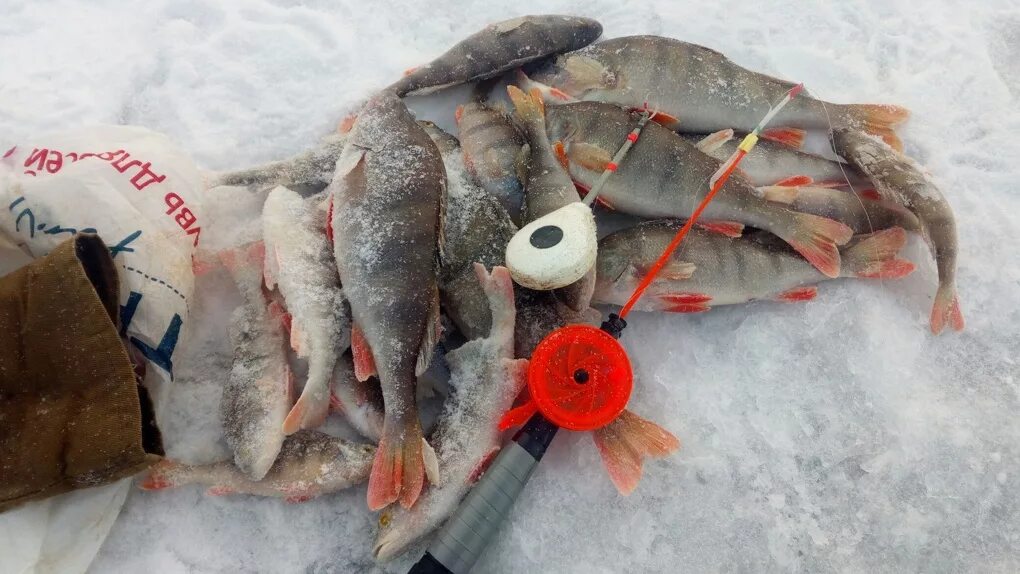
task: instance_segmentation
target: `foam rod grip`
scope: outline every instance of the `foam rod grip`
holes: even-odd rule
[[[480,480],[465,498],[455,515],[449,519],[429,548],[429,554],[454,574],[467,574],[478,559],[506,517],[539,461],[517,442],[509,442]]]

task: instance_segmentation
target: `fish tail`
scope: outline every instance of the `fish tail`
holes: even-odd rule
[[[831,278],[839,277],[841,263],[838,245],[844,245],[851,237],[853,232],[847,225],[834,220],[809,214],[792,212],[794,219],[792,225],[774,232],[790,245],[823,274]]]
[[[150,467],[138,485],[141,490],[159,490],[177,487],[192,482],[192,478],[191,474],[192,467],[169,459],[163,459]]]
[[[508,269],[502,266],[494,266],[490,272],[485,269],[483,264],[475,262],[474,267],[475,273],[487,298],[491,312],[492,322],[490,338],[494,335],[507,339],[512,340],[516,322],[516,311],[513,282]]]
[[[664,428],[625,409],[615,420],[593,433],[595,443],[610,477],[620,494],[629,495],[636,487],[642,475],[644,457],[661,458],[677,450],[680,446],[679,440]]]
[[[545,124],[545,113],[544,106],[540,92],[537,88],[533,88],[527,93],[513,85],[507,87],[508,94],[514,106],[517,115],[533,134],[540,134],[544,136]]]
[[[901,141],[892,129],[906,121],[910,114],[909,110],[901,106],[880,104],[851,104],[846,106],[847,113],[853,124],[868,133],[880,137],[889,145],[898,151],[902,151],[903,147]]]
[[[288,435],[303,429],[311,429],[319,427],[325,420],[330,408],[330,391],[328,381],[328,374],[317,375],[311,372],[301,395],[290,411],[283,424],[283,432]]]
[[[930,327],[933,334],[939,334],[948,323],[954,331],[963,331],[965,324],[959,303],[955,285],[940,285],[936,294],[930,318]]]
[[[892,227],[872,234],[856,236],[860,240],[843,252],[843,275],[861,278],[871,278],[892,279],[906,277],[916,268],[912,262],[895,257],[906,242],[906,231],[900,227]]]
[[[411,508],[417,500],[424,486],[425,472],[424,442],[423,433],[418,419],[414,411],[407,424],[397,424],[389,417],[384,423],[383,435],[378,447],[373,463],[368,485],[368,505],[371,510],[375,511],[399,500],[401,507]]]

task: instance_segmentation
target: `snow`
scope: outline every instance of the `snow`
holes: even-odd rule
[[[1020,404],[1020,262],[1014,237],[1019,217],[1020,12],[1013,0],[961,4],[952,1],[856,0],[824,4],[775,0],[759,5],[729,0],[710,3],[526,0],[498,7],[489,2],[389,2],[254,0],[137,2],[43,0],[5,4],[0,29],[0,132],[7,143],[35,134],[97,122],[138,124],[166,133],[208,170],[234,169],[290,156],[314,145],[368,95],[488,23],[528,13],[559,12],[597,17],[607,37],[644,33],[669,35],[717,49],[744,66],[805,83],[814,96],[830,101],[896,103],[914,112],[901,134],[907,152],[929,171],[956,213],[960,237],[958,282],[967,331],[933,338],[926,327],[936,280],[934,265],[918,240],[903,254],[920,267],[906,280],[829,282],[814,301],[796,305],[763,302],[714,310],[704,315],[633,315],[623,339],[637,370],[632,410],[669,428],[684,444],[677,455],[647,464],[639,489],[627,499],[616,495],[588,435],[559,435],[496,542],[483,557],[479,572],[754,571],[1008,571],[1020,568],[1020,423],[1016,414]],[[243,497],[205,497],[200,488],[132,493],[90,572],[405,572],[410,559],[376,568],[371,557],[376,518],[365,509],[365,486],[303,504]],[[195,464],[228,457],[217,412],[221,388],[231,368],[226,323],[239,298],[225,271],[198,277],[192,315],[196,326],[179,351],[176,385],[162,428],[169,454]],[[206,201],[205,249],[236,244],[256,234],[261,195],[222,187]],[[420,117],[452,130],[454,108],[469,91],[457,89],[408,102]],[[812,133],[808,149],[823,151],[824,137]]]

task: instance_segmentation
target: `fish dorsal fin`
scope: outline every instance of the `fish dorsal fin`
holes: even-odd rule
[[[434,350],[441,334],[440,310],[439,295],[438,287],[434,287],[431,297],[431,301],[426,324],[426,328],[418,354],[415,372],[416,376],[423,374],[429,367],[434,354]]]

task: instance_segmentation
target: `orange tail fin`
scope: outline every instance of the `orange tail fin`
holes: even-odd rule
[[[383,434],[372,467],[368,489],[368,505],[370,510],[378,510],[398,500],[404,508],[411,508],[417,500],[424,485],[425,473],[425,464],[423,452],[423,434],[417,416],[412,416],[412,423],[402,426],[396,430],[389,428],[390,424],[385,424]]]
[[[328,415],[330,407],[330,399],[328,388],[325,396],[319,396],[315,393],[303,392],[290,411],[283,424],[283,430],[285,434],[290,435],[302,429],[313,429],[322,425]]]
[[[619,417],[608,425],[594,431],[593,436],[597,447],[612,481],[621,494],[628,495],[635,489],[642,476],[643,457],[661,458],[677,450],[680,445],[679,440],[664,428],[625,409]]]
[[[932,333],[937,335],[943,330],[947,323],[951,326],[954,331],[961,331],[965,328],[965,323],[959,303],[957,294],[954,286],[940,286],[936,295],[930,318],[930,326]]]
[[[865,236],[857,236],[862,239],[844,252],[845,275],[863,278],[875,278],[888,279],[901,278],[911,273],[914,269],[914,265],[909,261],[895,258],[906,241],[906,231],[900,227],[893,227]]]
[[[877,104],[852,104],[847,106],[849,115],[865,132],[881,137],[885,142],[898,151],[903,149],[902,143],[893,130],[894,127],[906,121],[910,114],[909,110],[900,106]]]
[[[824,275],[834,278],[839,276],[841,263],[839,251],[836,246],[845,244],[852,237],[852,230],[847,226],[834,220],[803,213],[794,213],[794,224],[791,229],[785,229],[777,231],[779,235]]]

